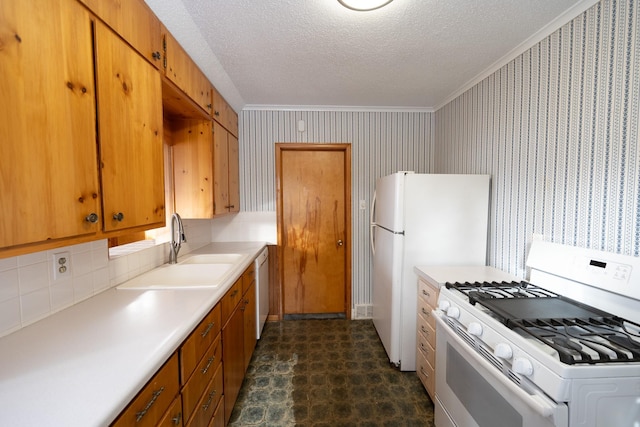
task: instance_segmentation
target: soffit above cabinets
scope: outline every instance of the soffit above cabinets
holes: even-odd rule
[[[596,0],[462,0],[452,1],[430,0],[395,0],[383,8],[366,12],[351,11],[335,0],[302,1],[298,0],[145,0],[236,110],[249,106],[350,106],[430,109],[437,108],[459,92],[487,75],[596,3]]]

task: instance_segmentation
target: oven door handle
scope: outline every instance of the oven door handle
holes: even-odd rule
[[[529,394],[503,375],[501,371],[492,376],[511,392],[518,396],[520,400],[541,416],[546,418],[551,417],[556,418],[557,414],[558,404],[550,400],[536,391],[534,395]],[[468,343],[456,334],[440,317],[441,313],[436,313],[434,310],[433,314],[438,324],[449,337],[449,339],[453,339],[466,353],[470,357],[474,360],[474,362],[480,365],[490,372],[496,373],[497,368],[490,363],[476,352],[475,350],[470,348]],[[441,351],[438,344],[437,351]]]

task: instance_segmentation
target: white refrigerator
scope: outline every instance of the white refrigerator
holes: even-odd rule
[[[372,312],[374,325],[391,362],[404,371],[416,371],[417,276],[413,270],[416,265],[486,265],[489,205],[490,175],[416,174],[412,172],[399,172],[378,179],[371,206],[371,246],[373,254],[373,273]]]

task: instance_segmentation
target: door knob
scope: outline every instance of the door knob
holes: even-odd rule
[[[338,240],[337,242],[337,246],[343,246],[343,242],[342,240]]]

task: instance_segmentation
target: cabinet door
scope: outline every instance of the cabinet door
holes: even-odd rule
[[[233,135],[229,133],[227,138],[228,146],[228,195],[229,205],[228,212],[239,212],[240,208],[239,191],[239,143],[237,138]]]
[[[171,34],[165,31],[166,61],[165,75],[171,81],[205,111],[209,114],[212,108],[211,94],[212,86],[205,75],[200,70]]]
[[[80,0],[100,18],[123,38],[144,57],[158,69],[162,69],[162,34],[160,21],[143,0]]]
[[[244,315],[244,326],[243,330],[244,344],[243,348],[244,358],[244,372],[248,367],[257,341],[256,334],[256,307],[255,280],[245,294],[243,303]]]
[[[96,23],[96,63],[101,173],[103,196],[103,225],[105,232],[139,226],[162,225],[165,220],[164,200],[163,153],[162,131],[163,127],[161,81],[160,73],[103,24]]]
[[[185,120],[173,121],[172,132],[173,141],[172,150],[175,197],[175,211],[185,218],[213,218],[213,180],[213,146],[212,125],[210,120]]]
[[[229,175],[228,132],[218,123],[213,121],[214,131],[214,215],[224,214],[229,212]]]
[[[96,160],[95,101],[91,24],[88,13],[82,6],[71,0],[48,2],[45,8],[39,0],[0,1],[0,203],[3,209],[0,218],[0,248],[96,233],[99,225],[84,221],[88,214],[99,213],[99,192]]]
[[[243,335],[244,321],[243,311],[238,308],[231,315],[222,333],[223,339],[223,351],[224,391],[225,425],[228,423],[244,377],[244,357],[243,353],[244,343]]]

